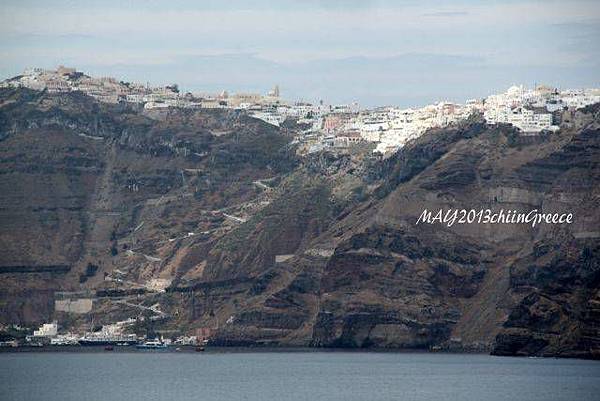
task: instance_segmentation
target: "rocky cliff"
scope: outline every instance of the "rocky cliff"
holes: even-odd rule
[[[445,348],[451,350],[489,351],[499,355],[545,355],[597,357],[600,349],[600,213],[597,206],[600,195],[600,119],[598,106],[581,110],[556,133],[525,137],[510,126],[487,126],[477,116],[457,126],[428,132],[385,161],[373,157],[368,146],[357,146],[341,154],[324,153],[298,158],[291,143],[295,125],[279,129],[231,110],[173,110],[150,113],[119,105],[106,105],[78,95],[53,95],[22,90],[0,92],[0,273],[3,283],[0,293],[0,320],[30,324],[57,317],[63,326],[81,327],[91,320],[106,322],[159,310],[158,329],[191,332],[197,328],[210,328],[213,345],[289,345],[323,347]],[[485,209],[573,213],[573,224],[492,224],[415,224],[424,209]],[[81,298],[92,300],[86,309],[64,307]]]

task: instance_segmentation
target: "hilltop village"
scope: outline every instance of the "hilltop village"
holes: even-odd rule
[[[528,89],[521,85],[510,87],[505,93],[495,94],[482,99],[472,99],[463,104],[444,101],[418,108],[383,107],[365,110],[359,108],[358,104],[342,105],[313,104],[304,102],[287,102],[280,97],[279,86],[275,87],[265,95],[254,93],[242,93],[230,94],[226,91],[216,94],[204,94],[182,93],[177,84],[154,87],[137,83],[123,82],[111,77],[93,78],[73,68],[59,66],[55,71],[38,68],[26,69],[21,75],[2,81],[0,87],[23,87],[55,93],[78,91],[95,98],[101,102],[116,103],[124,102],[138,105],[145,110],[165,109],[170,107],[189,108],[226,108],[246,111],[251,116],[278,127],[288,119],[294,119],[304,130],[294,139],[303,153],[311,153],[329,149],[343,149],[360,142],[371,142],[374,146],[373,152],[386,156],[392,154],[411,140],[418,137],[431,128],[442,128],[467,118],[474,113],[481,113],[489,124],[502,123],[512,124],[526,135],[536,135],[543,131],[557,131],[565,111],[578,109],[600,101],[600,89],[561,90],[546,86]]]

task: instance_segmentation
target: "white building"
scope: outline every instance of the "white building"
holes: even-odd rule
[[[34,331],[33,336],[38,337],[53,337],[57,335],[58,331],[58,326],[56,322],[52,322],[54,323],[47,323],[42,325],[39,329]]]

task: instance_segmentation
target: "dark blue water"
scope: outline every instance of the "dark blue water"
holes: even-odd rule
[[[184,353],[43,353],[0,353],[0,400],[44,401],[171,400],[192,400],[197,401],[228,400],[307,400],[359,401],[380,400],[454,400],[458,401],[535,400],[600,401],[600,363],[592,361],[547,359],[505,358],[479,355],[319,352],[264,352],[260,353],[228,352]]]

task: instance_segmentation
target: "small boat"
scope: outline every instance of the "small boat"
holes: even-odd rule
[[[201,352],[205,351],[205,348],[202,346],[197,346],[195,349],[196,352]]]
[[[107,351],[113,351],[114,349],[115,348],[111,345],[106,345],[108,346],[105,346],[104,350]]]
[[[141,349],[165,349],[167,348],[167,344],[163,342],[158,339],[154,339],[154,340],[147,341],[143,343],[139,344],[136,345],[136,348]]]
[[[110,346],[119,345],[134,345],[138,342],[136,334],[120,335],[109,335],[101,333],[88,333],[78,341],[80,345],[87,346],[105,346],[112,345]]]

